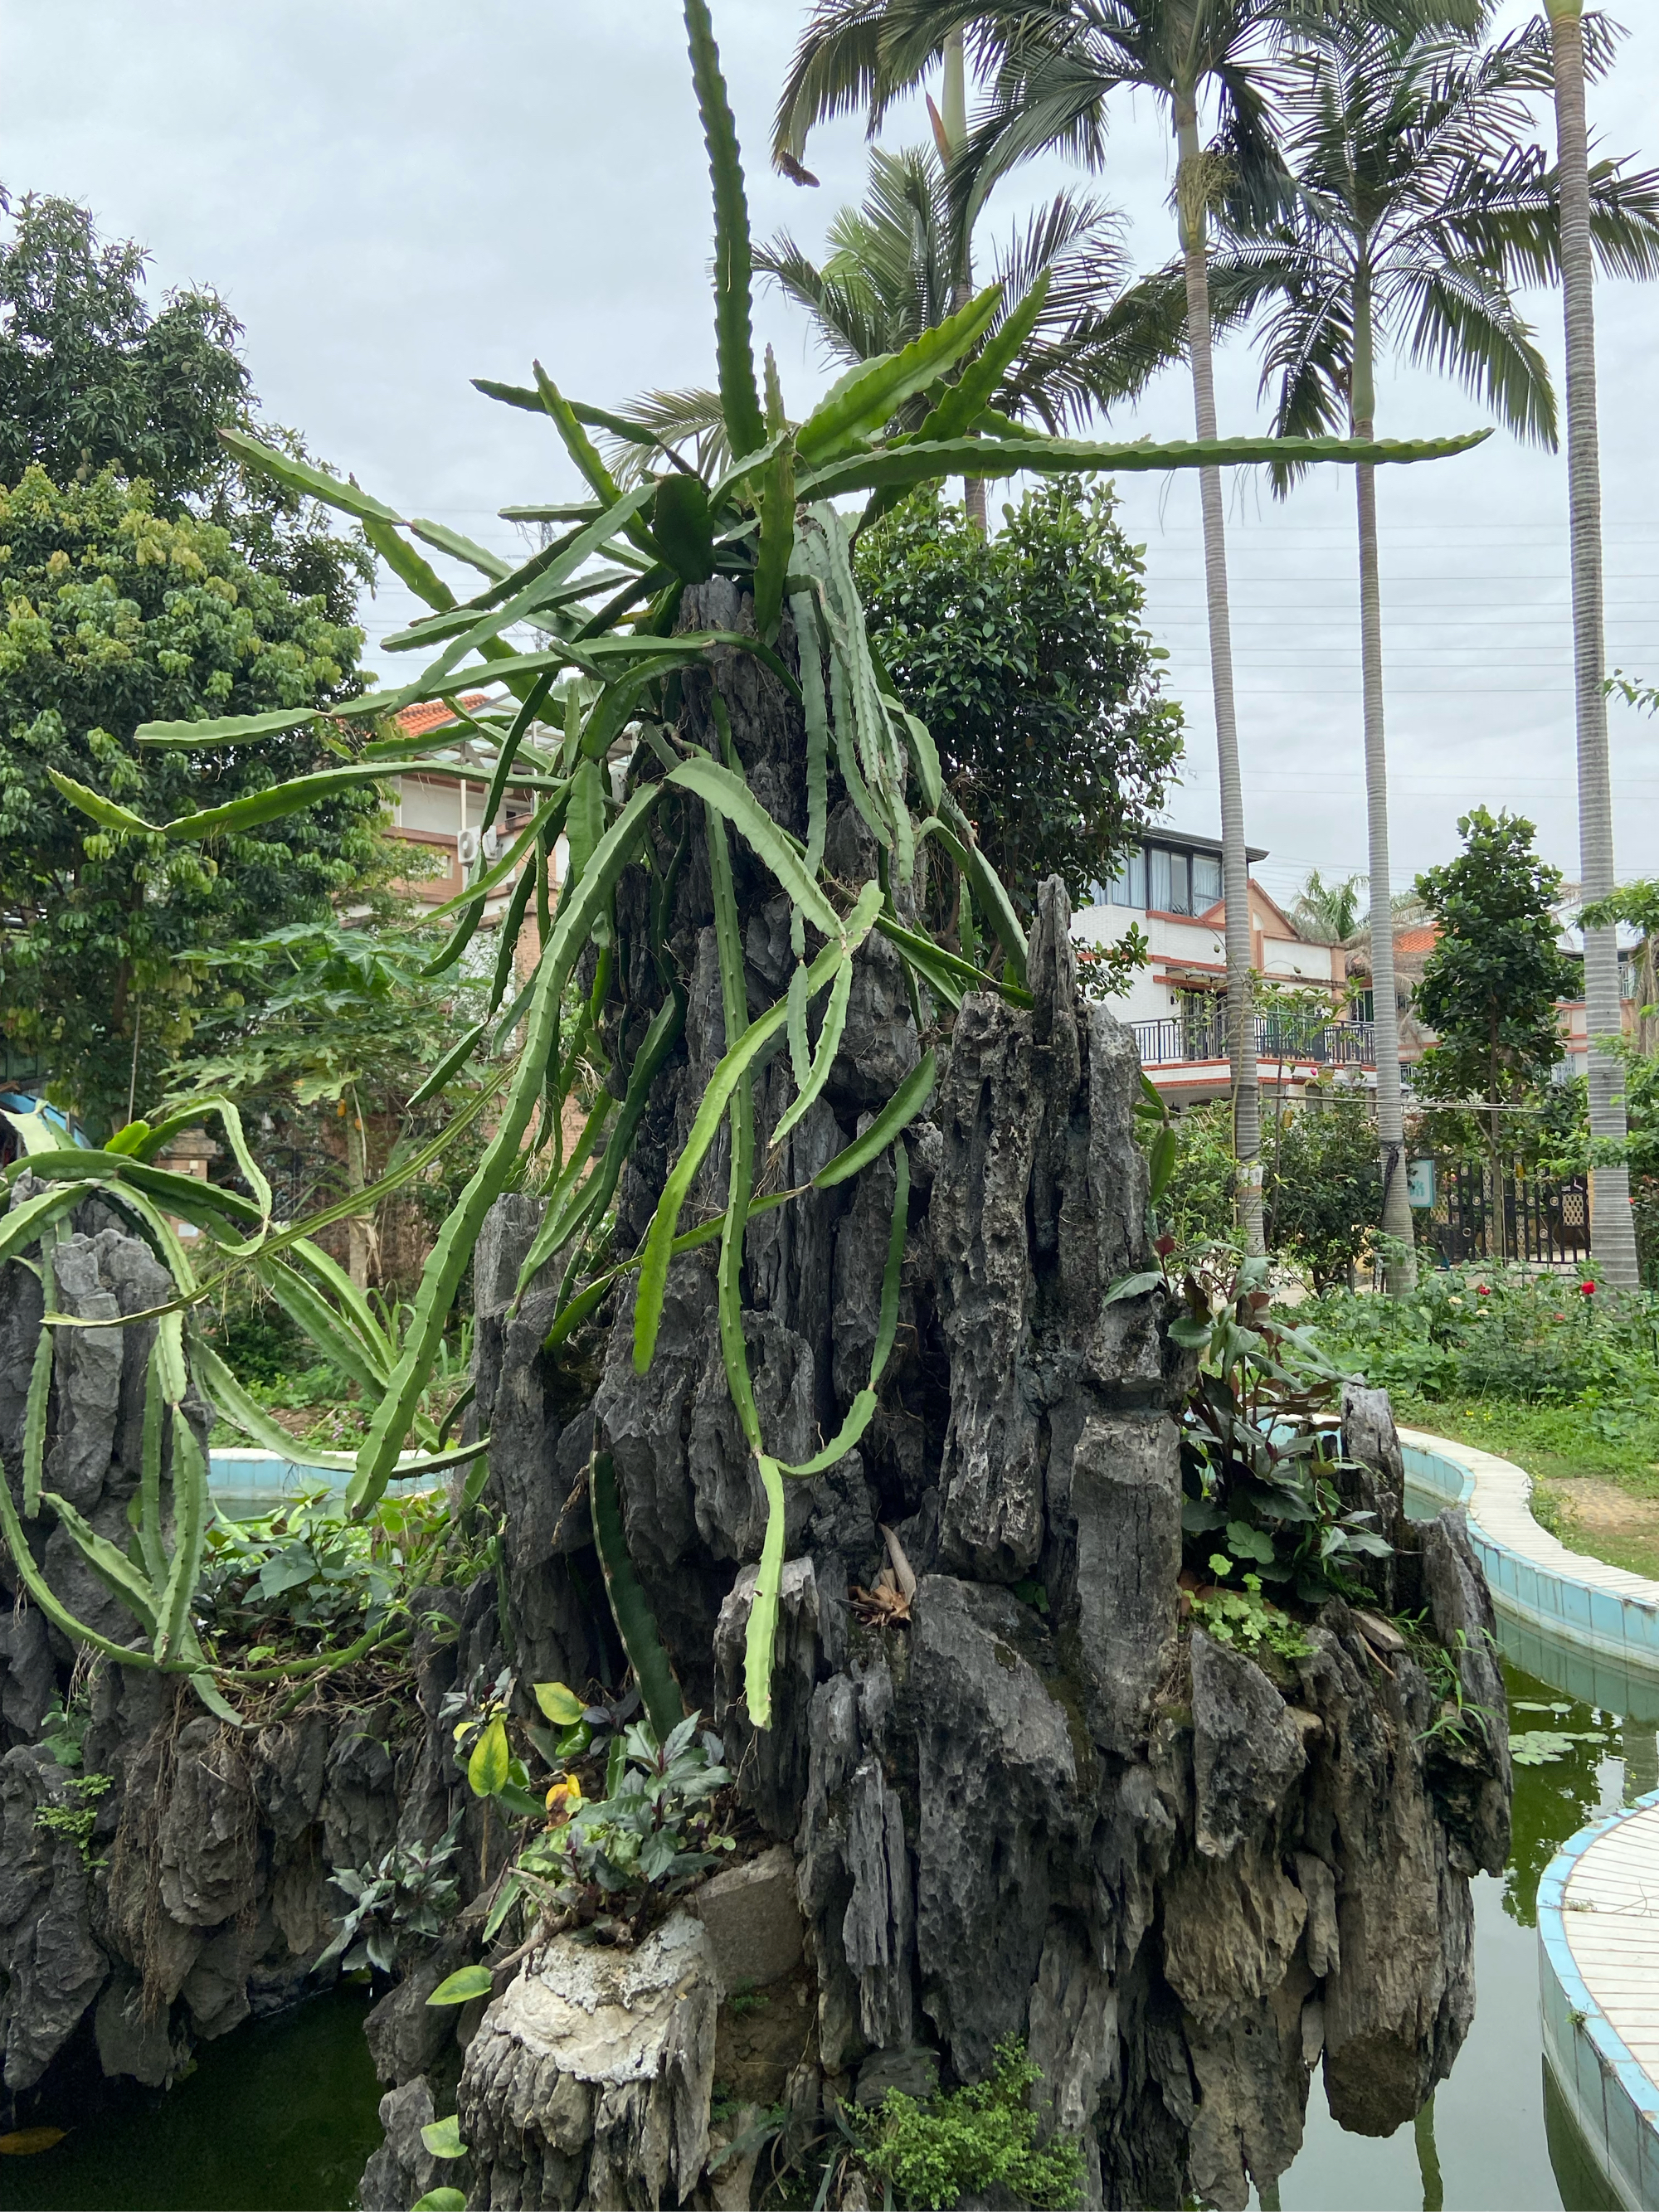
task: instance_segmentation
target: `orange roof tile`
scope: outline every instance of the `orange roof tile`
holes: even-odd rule
[[[457,719],[441,700],[412,705],[400,711],[395,718],[400,727],[410,735],[426,734],[453,722]],[[472,692],[462,696],[460,703],[471,712],[493,702],[489,695],[483,692]]]

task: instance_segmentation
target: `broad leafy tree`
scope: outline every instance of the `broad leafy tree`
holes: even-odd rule
[[[313,726],[272,734],[252,745],[185,750],[136,744],[137,725],[327,704],[356,692],[361,633],[249,565],[224,529],[186,514],[159,515],[149,487],[105,473],[60,488],[33,467],[15,487],[0,489],[0,1037],[46,1075],[52,1095],[100,1127],[119,1126],[131,1100],[155,1096],[161,1071],[185,1048],[197,1020],[228,992],[204,956],[292,921],[327,918],[337,895],[385,878],[392,865],[379,795],[367,787],[270,823],[252,825],[211,853],[197,843],[94,830],[52,779],[54,771],[153,822],[243,797],[314,768],[330,757]]]
[[[1579,995],[1580,970],[1559,945],[1559,924],[1555,908],[1563,879],[1534,850],[1534,824],[1521,817],[1479,807],[1458,821],[1465,849],[1454,860],[1419,875],[1416,888],[1439,926],[1439,933],[1416,991],[1415,1011],[1437,1039],[1418,1064],[1416,1085],[1426,1100],[1478,1105],[1486,1118],[1488,1147],[1495,1167],[1504,1150],[1504,1109],[1521,1104],[1564,1056],[1558,1002]]]
[[[918,494],[860,537],[856,567],[872,638],[906,706],[929,726],[946,780],[1019,910],[1030,914],[1042,877],[1060,873],[1075,905],[1083,904],[1161,806],[1182,749],[1181,708],[1160,690],[1162,654],[1143,627],[1142,561],[1115,522],[1110,492],[1061,477],[1006,509],[1003,529],[988,538],[933,492]]]

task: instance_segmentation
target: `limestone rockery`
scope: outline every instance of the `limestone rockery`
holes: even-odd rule
[[[920,1037],[896,960],[878,937],[860,954],[850,1020],[829,1088],[771,1165],[777,1187],[802,1187],[935,1042],[944,1070],[927,1116],[908,1130],[911,1195],[897,1348],[873,1426],[830,1475],[791,1486],[773,1727],[752,1729],[742,1698],[742,1646],[763,1525],[763,1492],[730,1406],[718,1339],[713,1248],[675,1261],[653,1364],[635,1373],[629,1297],[576,1352],[544,1352],[551,1288],[511,1295],[540,1209],[511,1196],[491,1216],[476,1266],[477,1420],[489,1431],[520,1676],[578,1681],[606,1668],[580,1475],[596,1448],[612,1454],[629,1548],[686,1697],[722,1732],[744,1802],[775,1843],[767,1895],[793,1892],[804,1935],[767,2095],[786,2097],[803,2140],[830,2100],[984,2075],[1000,2038],[1027,2038],[1048,2124],[1081,2136],[1095,2203],[1240,2207],[1296,2155],[1314,2069],[1344,2126],[1387,2134],[1415,2112],[1454,2060],[1474,2012],[1469,1874],[1504,1863],[1510,1778],[1490,1604],[1460,1519],[1406,1522],[1399,1448],[1382,1394],[1349,1393],[1346,1483],[1402,1547],[1377,1579],[1385,1607],[1424,1611],[1493,1733],[1475,1747],[1431,1729],[1443,1695],[1403,1648],[1381,1656],[1345,1602],[1329,1602],[1310,1631],[1312,1655],[1267,1671],[1180,1621],[1181,1490],[1176,1411],[1191,1372],[1166,1335],[1163,1291],[1104,1304],[1108,1285],[1149,1265],[1146,1166],[1132,1135],[1138,1061],[1129,1032],[1079,994],[1062,886],[1044,886],[1030,951],[1030,1009],[970,995],[948,1036]],[[473,2204],[518,2206],[748,2201],[705,2180],[709,2087],[742,2071],[720,1988],[772,1973],[719,1936],[680,1915],[624,1968],[557,1938],[487,2008],[464,2014],[457,2101]],[[891,1161],[750,1222],[744,1272],[745,1333],[768,1449],[799,1461],[834,1432],[868,1371],[895,1185]],[[692,839],[672,918],[672,955],[689,991],[682,1060],[664,1076],[622,1193],[617,1249],[634,1249],[724,1041],[708,885]],[[748,781],[781,822],[804,834],[800,734],[777,685],[750,659],[715,667]],[[787,908],[738,863],[751,1009],[781,994],[791,960]],[[386,2108],[391,2135],[366,2203],[441,2179],[414,2136],[434,2083],[411,2065]],[[643,885],[623,881],[611,1037],[638,1036],[664,988],[645,951]],[[908,1622],[862,1627],[848,1592],[876,1578],[887,1528],[919,1577]],[[849,884],[874,873],[875,854],[844,801],[830,819],[830,865]],[[790,1093],[776,1061],[756,1085],[759,1158]],[[747,606],[717,582],[687,618],[733,628]],[[692,1192],[710,1212],[725,1203],[722,1155]],[[688,683],[685,727],[703,737],[706,702]]]
[[[982,2077],[1000,2038],[1027,2040],[1044,2120],[1085,2145],[1092,2203],[1241,2207],[1294,2158],[1314,2069],[1343,2125],[1385,2134],[1413,2115],[1455,2059],[1474,2011],[1470,1873],[1504,1863],[1510,1780],[1489,1602],[1459,1517],[1405,1523],[1399,1449],[1380,1394],[1349,1394],[1345,1480],[1402,1547],[1376,1582],[1379,1608],[1425,1613],[1488,1735],[1434,1729],[1446,1689],[1336,1601],[1309,1627],[1310,1656],[1261,1664],[1182,1622],[1179,1407],[1192,1376],[1168,1335],[1163,1290],[1104,1303],[1108,1285],[1150,1266],[1146,1167],[1132,1133],[1138,1069],[1132,1036],[1079,993],[1062,888],[1042,890],[1030,948],[1030,1007],[969,995],[946,1033],[921,1034],[897,958],[878,936],[860,954],[847,1029],[828,1088],[771,1158],[769,1138],[791,1094],[782,1060],[756,1079],[756,1136],[770,1188],[804,1187],[934,1045],[941,1074],[927,1115],[907,1131],[911,1188],[897,1343],[862,1444],[824,1477],[791,1484],[772,1727],[749,1725],[741,1659],[765,1510],[722,1370],[712,1246],[675,1261],[653,1365],[634,1372],[631,1291],[553,1353],[544,1348],[560,1260],[513,1303],[539,1206],[509,1195],[491,1213],[476,1256],[475,1420],[492,1438],[487,1501],[501,1526],[501,1568],[413,1646],[416,1699],[311,1715],[245,1741],[140,1678],[101,1678],[86,1755],[119,1778],[100,1809],[99,1870],[34,1823],[49,1778],[39,1724],[70,1660],[27,1608],[0,1631],[5,1821],[0,1909],[7,2081],[26,2086],[92,2017],[106,2064],[167,2071],[171,2045],[293,1993],[322,1939],[326,1868],[365,1863],[395,1835],[430,1842],[460,1801],[436,1706],[447,1685],[494,1666],[496,1618],[517,1681],[619,1684],[623,1667],[593,1551],[582,1479],[596,1449],[612,1455],[629,1548],[685,1697],[721,1734],[752,1830],[749,1851],[629,1952],[557,1936],[466,2007],[430,2009],[426,1995],[477,1943],[464,1923],[382,2001],[370,2023],[387,2138],[363,2179],[368,2212],[459,2182],[477,2207],[745,2204],[754,2162],[730,2109],[787,2104],[796,2146],[828,2128],[834,2100]],[[869,1372],[896,1182],[890,1155],[857,1178],[752,1218],[744,1265],[744,1330],[768,1450],[802,1462],[836,1431]],[[619,884],[607,1034],[623,1066],[673,980],[688,1001],[678,1054],[659,1076],[619,1193],[615,1250],[635,1249],[725,1041],[702,829],[660,808],[651,835],[684,843],[657,957],[642,874]],[[783,690],[756,659],[732,652],[713,664],[750,787],[785,827],[805,836],[805,737]],[[141,1330],[102,1351],[84,1511],[118,1524],[137,1478]],[[741,851],[734,856],[753,1009],[782,994],[792,961],[788,909]],[[131,1312],[152,1301],[140,1249],[94,1225],[59,1285]],[[14,1266],[0,1324],[0,1452],[15,1457],[31,1278]],[[872,1586],[887,1558],[890,1529],[917,1580],[906,1619],[864,1626],[848,1590]],[[874,847],[833,781],[828,864],[848,888],[876,872]],[[687,622],[728,632],[748,623],[748,603],[720,580],[687,594]],[[441,2166],[419,2128],[454,2110],[467,2158]],[[713,743],[707,676],[686,676],[683,731]],[[725,1204],[723,1144],[691,1192],[693,1218]],[[52,1447],[82,1464],[72,1421]]]

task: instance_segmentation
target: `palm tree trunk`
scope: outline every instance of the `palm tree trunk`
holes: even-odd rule
[[[1223,502],[1219,469],[1207,466],[1200,471],[1208,623],[1221,811],[1228,1042],[1232,1086],[1237,1222],[1249,1255],[1263,1255],[1260,1095],[1251,1014],[1249,874],[1235,708]],[[1217,434],[1206,242],[1206,189],[1194,102],[1186,100],[1176,102],[1177,182],[1197,436],[1213,440]]]
[[[1384,712],[1379,560],[1375,470],[1365,465],[1356,469],[1359,566],[1364,727],[1370,902],[1371,978],[1378,1133],[1382,1178],[1382,1230],[1404,1255],[1385,1261],[1384,1286],[1389,1296],[1407,1296],[1416,1286],[1413,1220],[1407,1184],[1400,1066],[1398,1006],[1395,970]],[[1368,441],[1374,434],[1374,337],[1369,275],[1362,255],[1355,286],[1351,435]]]
[[[963,29],[959,26],[948,33],[944,42],[941,121],[948,152],[953,156],[962,149],[967,137],[966,74]],[[971,233],[963,236],[951,295],[951,312],[957,312],[971,300],[973,286]],[[982,478],[963,477],[964,511],[969,521],[982,533],[988,529],[986,483]]]
[[[1581,874],[1586,900],[1607,896],[1615,884],[1605,691],[1600,487],[1582,0],[1547,0],[1552,38],[1558,145],[1567,397],[1567,437],[1574,628]],[[1593,1159],[1599,1145],[1624,1146],[1626,1120],[1620,1062],[1595,1045],[1621,1032],[1616,932],[1607,928],[1584,932],[1589,1112]],[[1639,1280],[1627,1167],[1621,1160],[1594,1168],[1590,1249],[1604,1279],[1612,1287],[1635,1287]]]

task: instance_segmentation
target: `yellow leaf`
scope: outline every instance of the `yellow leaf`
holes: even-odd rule
[[[483,1729],[470,1757],[467,1770],[470,1784],[477,1796],[487,1798],[496,1795],[510,1778],[510,1752],[504,1721],[498,1716]]]
[[[36,2154],[52,2148],[65,2138],[66,2130],[51,2126],[40,2126],[0,2135],[0,2154],[25,2156]]]
[[[556,1726],[568,1729],[581,1719],[584,1709],[582,1703],[567,1686],[561,1682],[532,1684],[532,1691],[545,1718]]]

